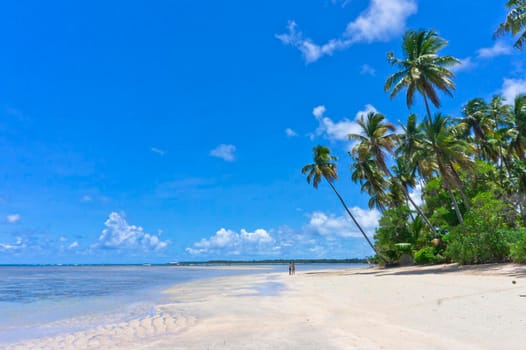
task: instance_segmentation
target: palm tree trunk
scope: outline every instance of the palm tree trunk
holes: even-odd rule
[[[434,236],[438,235],[437,234],[436,229],[426,216],[424,214],[419,206],[413,201],[408,192],[406,188],[400,184],[401,187],[407,200],[410,201],[413,206],[418,213],[429,227]]]
[[[385,263],[389,263],[388,262],[376,249],[366,234],[353,215],[349,209],[341,196],[335,187],[329,179],[326,179],[329,184],[337,196],[343,206],[353,221],[364,237],[367,241],[370,246],[380,259],[382,259]]]
[[[408,192],[406,187],[401,183],[398,178],[395,178],[385,164],[381,164],[380,166],[386,175],[387,174],[391,179],[391,180],[396,182],[399,187],[401,188],[404,195],[408,201],[410,201],[413,206],[417,211],[418,213],[429,227],[434,236],[438,235],[437,234],[436,230],[432,223],[429,220],[424,214],[418,205],[413,201]]]
[[[432,118],[430,108],[429,106],[427,97],[425,92],[422,93],[424,100],[426,109],[429,123],[432,124]]]
[[[456,199],[453,193],[450,185],[447,181],[447,180],[443,178],[443,181],[447,191],[449,193],[455,212],[460,225],[461,224],[463,223],[463,218],[460,211],[457,200]]]
[[[458,174],[451,163],[449,165],[455,178],[455,182],[457,183],[456,189],[457,188],[462,198],[465,207],[468,212],[470,208],[470,204],[468,199],[464,191],[463,192],[464,185]]]
[[[503,161],[502,146],[499,141],[499,177],[501,189],[503,186]]]
[[[409,211],[409,212],[411,219],[414,222],[415,221],[415,217],[412,210]],[[410,203],[408,199],[406,197],[406,204],[409,209],[409,203]]]
[[[456,213],[459,223],[462,224],[463,222],[463,218],[459,208],[458,203],[452,191],[450,180],[453,181],[446,170],[446,168],[449,164],[448,163],[444,164],[443,163],[439,161],[438,163],[439,171],[440,176],[441,175],[443,184],[449,194]],[[451,168],[450,169],[454,171],[454,170],[455,169]]]

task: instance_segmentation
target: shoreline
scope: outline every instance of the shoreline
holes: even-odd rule
[[[164,291],[168,302],[157,305],[149,316],[116,324],[102,325],[94,329],[6,345],[8,349],[44,348],[49,349],[107,348],[116,349],[318,349],[416,349],[424,347],[432,349],[523,349],[526,338],[526,265],[501,264],[466,266],[452,264],[381,269],[376,267],[350,269],[297,271],[295,276],[274,272],[220,277],[178,284]]]

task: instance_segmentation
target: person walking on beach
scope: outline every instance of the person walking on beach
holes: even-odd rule
[[[293,261],[291,264],[292,275],[295,275],[295,264]]]
[[[293,264],[291,261],[289,264],[289,275],[292,275],[292,268]]]

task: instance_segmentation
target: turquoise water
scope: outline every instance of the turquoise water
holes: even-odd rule
[[[161,291],[173,285],[203,279],[235,275],[268,272],[279,272],[288,273],[288,265],[268,265],[250,269],[232,267],[228,269],[209,267],[153,266],[0,266],[0,344],[26,339],[82,330],[104,324],[123,322],[153,314],[155,305],[162,303],[164,297]],[[349,264],[306,264],[297,266],[297,272],[308,270],[363,267],[367,265]],[[269,281],[268,285],[261,286],[259,292],[266,295],[278,294],[282,286],[277,282]]]

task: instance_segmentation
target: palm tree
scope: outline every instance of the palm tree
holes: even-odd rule
[[[511,131],[512,121],[511,106],[504,104],[504,98],[500,95],[496,95],[495,94],[488,105],[488,112],[489,116],[493,121],[493,126],[492,141],[498,145],[498,162],[500,183],[502,187],[503,179],[503,164],[506,160],[509,141],[513,132]]]
[[[353,155],[351,151],[349,154],[353,161],[350,166],[351,174],[351,178],[354,183],[360,182],[362,192],[367,192],[370,197],[368,204],[370,209],[376,208],[383,213],[388,205],[388,201],[387,192],[388,184],[378,169],[376,163],[370,154],[368,154],[361,159]]]
[[[362,114],[356,123],[361,127],[362,134],[349,134],[348,136],[350,140],[356,140],[359,142],[353,149],[353,153],[357,153],[359,158],[363,158],[364,154],[370,154],[374,159],[379,168],[387,175],[390,175],[389,170],[386,164],[384,150],[391,154],[395,145],[396,134],[392,133],[388,134],[388,132],[395,132],[395,127],[392,123],[384,122],[385,116],[380,113],[374,112],[369,112],[365,118]]]
[[[452,96],[452,90],[456,90],[453,80],[454,74],[447,68],[460,63],[458,59],[452,56],[439,56],[438,52],[447,45],[447,41],[442,38],[433,30],[409,30],[404,34],[402,47],[404,59],[395,58],[393,52],[389,52],[387,58],[390,64],[397,67],[400,70],[387,78],[384,88],[385,91],[391,91],[390,97],[394,98],[402,89],[406,89],[406,103],[409,108],[413,105],[415,92],[419,92],[423,96],[429,122],[432,119],[428,101],[428,98],[434,106],[440,108],[440,100],[437,93],[438,90]]]
[[[526,145],[526,95],[519,95],[515,98],[512,112],[514,125],[513,124],[513,128],[515,132],[515,136],[511,143],[511,147],[518,158],[522,161],[526,159],[525,155]]]
[[[449,117],[445,117],[438,113],[435,117],[432,123],[424,122],[424,130],[426,134],[425,146],[433,156],[444,185],[451,198],[459,223],[463,223],[463,218],[457,201],[453,193],[453,189],[458,190],[463,200],[465,208],[469,210],[469,202],[463,190],[463,183],[454,167],[459,167],[470,170],[473,166],[473,161],[470,155],[473,151],[472,146],[458,135],[459,131],[458,128],[448,127]]]
[[[371,155],[379,168],[384,174],[390,178],[393,185],[400,189],[405,197],[423,218],[430,228],[432,232],[435,232],[435,228],[427,218],[419,207],[410,196],[406,187],[397,178],[393,176],[386,163],[385,158],[385,152],[392,154],[397,138],[396,134],[388,132],[394,132],[395,128],[393,124],[384,122],[385,118],[382,114],[375,112],[369,112],[365,117],[362,115],[357,122],[360,126],[362,130],[362,134],[348,134],[349,139],[359,141],[359,143],[353,147],[352,153],[359,159],[363,159],[365,155]]]
[[[494,120],[490,118],[489,111],[489,107],[482,98],[474,98],[466,103],[462,109],[463,117],[458,119],[458,127],[464,131],[464,137],[469,140],[472,139],[477,149],[477,154],[479,159],[489,160],[490,159],[495,160],[498,156],[496,151],[488,141],[487,138],[493,131],[493,126]]]
[[[506,6],[509,10],[509,11],[504,22],[499,25],[494,34],[494,39],[501,36],[508,32],[515,36],[515,35],[519,34],[518,38],[514,44],[514,47],[520,50],[522,50],[526,41],[526,32],[525,28],[526,24],[526,0],[510,0],[506,2]]]
[[[395,151],[396,156],[405,158],[405,162],[415,168],[419,174],[424,184],[431,178],[436,167],[431,157],[423,146],[425,137],[422,124],[418,125],[417,122],[417,117],[414,113],[407,117],[406,125],[400,125],[403,131],[398,137],[397,147]]]
[[[348,214],[351,218],[372,249],[373,249],[379,258],[384,259],[378,252],[347,206],[343,199],[335,187],[333,183],[338,177],[336,165],[337,156],[331,155],[329,147],[319,145],[313,148],[313,157],[314,163],[305,165],[302,169],[302,174],[307,174],[307,181],[310,185],[311,181],[314,188],[317,189],[320,182],[325,179],[335,193]]]

